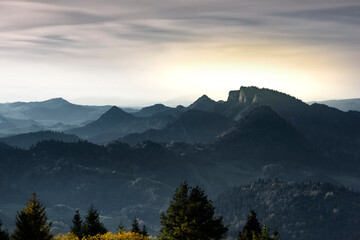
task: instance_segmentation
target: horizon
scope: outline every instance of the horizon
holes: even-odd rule
[[[0,75],[1,79],[0,102],[26,101],[48,99],[59,96],[79,104],[101,105],[110,104],[132,106],[145,106],[160,102],[171,105],[175,103],[186,105],[204,93],[214,100],[225,99],[228,89],[237,89],[242,85],[274,89],[289,94],[305,101],[358,98],[360,90],[360,70],[357,65],[360,59],[359,27],[360,17],[358,13],[360,6],[357,0],[322,0],[316,1],[262,0],[255,2],[228,0],[220,2],[213,0],[171,2],[135,0],[114,1],[108,0],[101,2],[89,0],[85,6],[80,0],[64,0],[53,2],[39,0],[19,1],[0,1],[1,17],[0,32],[2,36],[0,43]]]
[[[1,102],[0,103],[0,104],[23,103],[37,103],[44,102],[52,100],[61,99],[66,101],[72,104],[86,106],[115,106],[121,108],[127,108],[139,110],[142,108],[152,106],[157,104],[161,104],[169,107],[173,107],[182,106],[187,107],[204,95],[217,102],[220,101],[226,101],[227,97],[223,99],[214,99],[205,93],[202,94],[186,104],[178,103],[178,104],[174,101],[156,102],[149,105],[137,105],[133,106],[129,105],[119,105],[110,103],[106,104],[89,104],[82,102],[77,102],[60,96],[56,97],[52,97],[47,99],[43,99],[26,101]],[[319,103],[329,101],[355,100],[360,99],[360,97],[358,98],[333,99],[317,100],[305,101],[294,96],[290,95],[291,96],[296,98],[307,104]],[[266,89],[274,91],[279,91],[275,89],[265,88],[260,88],[256,86],[242,86],[238,89],[232,89],[227,92],[227,94],[231,91],[235,91],[241,89],[241,87],[255,87],[261,89]],[[289,93],[283,92],[280,93],[288,94]]]

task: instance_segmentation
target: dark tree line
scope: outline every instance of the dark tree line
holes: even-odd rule
[[[177,189],[169,206],[166,212],[161,214],[161,234],[158,239],[163,240],[219,240],[223,238],[228,230],[228,226],[224,226],[221,216],[215,216],[215,209],[211,200],[208,199],[203,190],[198,187],[192,188],[185,182]],[[50,240],[54,238],[50,231],[51,223],[47,218],[44,205],[37,199],[37,195],[34,192],[27,203],[25,208],[18,213],[16,219],[16,228],[11,237],[12,240]],[[80,215],[79,209],[76,210],[72,221],[71,231],[80,239],[86,236],[94,236],[98,234],[106,234],[108,231],[100,220],[100,214],[91,204],[83,221]],[[239,234],[238,240],[279,240],[279,234],[275,230],[270,238],[269,234],[269,230],[266,226],[261,227],[256,217],[256,213],[252,210],[243,229]],[[144,236],[148,236],[147,230],[144,224],[140,230],[139,222],[135,216],[129,232],[137,233]],[[7,231],[1,229],[2,224],[0,220],[0,240],[9,240],[10,236]],[[118,227],[118,231],[122,232],[126,230],[121,221]]]
[[[256,215],[256,213],[252,210],[251,210],[246,223],[242,231],[239,232],[238,236],[238,240],[279,240],[279,234],[278,232],[275,228],[272,233],[272,236],[269,236],[269,232],[270,232],[269,228],[265,225],[261,227]]]
[[[87,214],[85,217],[85,221],[83,222],[80,215],[79,210],[78,208],[76,211],[73,220],[73,225],[71,228],[71,232],[73,232],[80,239],[85,236],[94,236],[98,234],[104,234],[108,231],[100,220],[100,215],[93,205],[91,205],[88,210]]]

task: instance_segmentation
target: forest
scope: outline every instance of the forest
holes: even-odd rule
[[[116,233],[109,232],[100,219],[100,213],[91,204],[83,221],[77,208],[74,215],[69,233],[53,235],[51,232],[51,226],[52,222],[48,220],[44,204],[40,201],[36,193],[32,193],[32,195],[27,202],[25,208],[18,212],[16,218],[16,230],[11,234],[6,230],[1,229],[1,221],[0,224],[0,240],[23,240],[27,239],[36,240],[140,240],[156,239],[163,240],[208,240],[213,239],[217,240],[224,239],[229,228],[223,224],[223,218],[219,215],[215,215],[215,208],[202,189],[197,186],[192,188],[185,181],[176,190],[168,209],[160,215],[160,222],[162,226],[160,230],[160,234],[156,236],[149,236],[145,225],[140,229],[138,220],[134,218],[131,228],[127,231],[123,224],[120,222]],[[238,232],[238,240],[279,240],[279,233],[275,228],[272,232],[272,236],[269,235],[270,229],[265,225],[261,227],[255,212],[251,210],[246,223],[242,230]]]

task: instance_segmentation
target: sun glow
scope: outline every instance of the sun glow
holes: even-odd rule
[[[300,96],[303,98],[311,98],[314,91],[320,89],[324,76],[322,76],[312,69],[292,66],[285,62],[282,64],[270,64],[259,62],[245,63],[247,62],[214,62],[210,63],[182,62],[184,63],[175,64],[163,72],[161,77],[163,85],[170,85],[172,88],[181,89],[191,95],[197,95],[200,88],[212,98],[216,100],[226,100],[229,89],[237,89],[241,86],[255,86],[269,88],[290,93],[296,96]],[[309,85],[313,88],[309,90]]]

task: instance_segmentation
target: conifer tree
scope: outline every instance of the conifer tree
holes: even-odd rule
[[[185,182],[177,189],[167,211],[161,215],[161,222],[162,226],[161,231],[162,235],[159,239],[170,240],[207,240],[212,239],[217,240],[222,238],[227,231],[229,229],[222,224],[222,217],[214,217],[214,208],[211,201],[207,199],[207,197],[199,187],[192,188]]]
[[[147,237],[148,236],[147,229],[145,225],[143,225],[142,230],[141,228],[140,234]]]
[[[251,240],[253,239],[253,235],[260,235],[262,231],[259,221],[258,221],[256,213],[252,210],[251,209],[250,214],[247,219],[247,221],[244,227],[243,226],[243,231],[239,233],[238,239],[241,240]]]
[[[54,236],[50,233],[51,223],[47,221],[47,218],[44,205],[37,199],[37,195],[33,192],[26,205],[26,207],[17,214],[16,221],[16,228],[12,237],[13,240],[24,240],[28,239],[35,240],[51,240]]]
[[[0,240],[10,240],[10,236],[7,230],[2,230],[2,222],[0,219]]]
[[[130,232],[137,233],[139,233],[140,235],[141,231],[139,227],[138,221],[137,221],[136,217],[135,217],[131,226],[132,226],[130,230]]]
[[[242,232],[239,232],[238,239],[239,240],[279,240],[279,234],[277,230],[273,230],[273,233],[271,238],[269,235],[270,229],[265,225],[261,228],[260,224],[258,221],[256,214],[253,210],[251,210],[246,223],[244,227]]]
[[[121,220],[117,228],[119,230],[117,231],[121,233],[126,231],[126,230],[125,226],[124,226],[122,221]]]
[[[79,211],[79,209],[76,209],[76,211],[74,217],[72,221],[73,222],[73,226],[71,228],[71,232],[74,233],[80,240],[83,236],[83,229],[81,217]]]
[[[85,220],[83,228],[83,235],[86,236],[94,236],[98,234],[104,234],[108,231],[107,230],[104,226],[103,223],[100,222],[100,219],[98,211],[95,209],[93,205],[91,205],[89,209],[85,218]]]

